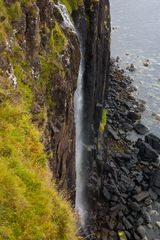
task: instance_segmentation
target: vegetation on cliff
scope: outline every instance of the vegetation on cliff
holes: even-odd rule
[[[54,185],[50,180],[51,176],[47,166],[47,160],[41,143],[40,142],[40,135],[38,131],[32,123],[30,116],[25,106],[21,100],[21,93],[11,87],[9,82],[5,79],[1,78],[0,95],[0,177],[0,239],[38,239],[36,240],[45,239],[76,239],[75,233],[76,233],[73,215],[68,203],[64,200],[63,196],[59,196]]]
[[[44,131],[47,120],[47,106],[51,107],[55,117],[54,109],[58,106],[52,94],[54,84],[59,84],[53,82],[54,76],[58,76],[57,79],[62,81],[61,85],[64,85],[65,71],[61,57],[61,53],[67,46],[68,40],[60,26],[59,22],[55,18],[53,22],[48,14],[51,9],[48,1],[48,7],[45,8],[45,16],[42,15],[34,0],[12,1],[0,0],[0,107],[0,239],[7,239],[16,240],[20,239],[29,240],[40,240],[44,239],[63,240],[77,240],[75,218],[69,203],[62,195],[58,194],[55,186],[51,179],[51,174],[48,168],[47,158],[50,152],[46,154],[42,143],[44,139]],[[40,4],[45,5],[45,1]],[[74,4],[70,7],[76,7]]]

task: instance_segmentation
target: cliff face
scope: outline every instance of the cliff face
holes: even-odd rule
[[[35,128],[40,137],[39,143],[41,147],[43,142],[46,155],[53,173],[53,177],[57,180],[59,187],[67,190],[73,198],[75,191],[75,135],[74,112],[74,95],[77,85],[77,81],[80,59],[80,45],[76,34],[70,27],[65,25],[63,17],[57,6],[58,2],[49,0],[25,0],[21,1],[11,0],[0,0],[0,78],[0,86],[2,94],[0,96],[0,104],[6,103],[13,108],[20,105],[25,112],[29,116],[28,120],[29,126]],[[98,151],[98,141],[100,134],[100,126],[102,121],[103,113],[104,100],[106,96],[108,79],[110,30],[109,7],[108,0],[99,0],[81,1],[63,0],[71,16],[73,17],[76,28],[78,32],[85,61],[83,81],[84,87],[83,97],[84,99],[84,117],[83,121],[84,141],[85,145],[93,146],[91,151],[85,150],[85,158],[91,174],[87,180],[87,188],[91,177],[95,173],[97,180],[99,173],[98,168],[99,164],[96,159]],[[38,150],[32,146],[30,151],[36,152]],[[20,119],[15,123],[19,125],[21,131]],[[73,238],[68,235],[68,240]],[[23,133],[25,138],[25,130]],[[94,168],[98,169],[93,171]]]
[[[31,112],[33,116],[33,121],[44,134],[43,139],[51,166],[54,171],[54,177],[57,178],[59,185],[71,191],[74,187],[75,177],[74,164],[75,162],[74,157],[75,147],[74,140],[75,136],[74,119],[74,94],[76,87],[80,58],[79,46],[76,34],[70,29],[63,25],[63,19],[54,2],[50,1],[36,0],[38,1],[23,1],[20,3],[17,1],[5,1],[2,7],[8,15],[8,19],[5,19],[2,11],[2,19],[1,24],[4,29],[4,35],[1,40],[1,65],[2,71],[10,73],[13,70],[17,79],[17,86],[26,92],[24,96],[26,103],[30,105]],[[7,22],[9,18],[11,28],[8,33]]]
[[[37,1],[31,0],[17,1],[15,0],[5,1],[0,0],[0,109],[0,116],[1,120],[0,127],[0,156],[1,160],[0,177],[1,190],[0,198],[2,213],[0,219],[0,238],[13,239],[77,239],[73,214],[68,203],[59,196],[51,182],[51,173],[47,167],[47,157],[54,172],[53,176],[57,179],[59,184],[65,188],[73,189],[75,180],[74,159],[74,150],[75,146],[74,141],[75,136],[74,117],[74,94],[76,87],[80,58],[79,45],[76,34],[70,29],[65,26],[62,16],[58,10],[54,1],[45,0]],[[43,147],[45,146],[45,153]]]
[[[102,0],[98,1],[84,1],[84,6],[80,7],[79,11],[73,11],[73,17],[79,32],[83,50],[84,51],[85,67],[83,79],[83,96],[84,100],[83,119],[83,130],[84,134],[83,138],[84,144],[84,167],[83,176],[86,182],[84,190],[84,195],[88,197],[87,204],[91,205],[99,196],[99,192],[101,185],[101,174],[103,170],[103,164],[102,159],[103,157],[99,147],[106,121],[106,111],[104,107],[107,97],[109,78],[110,52],[110,8],[108,0]],[[101,156],[99,160],[97,156]]]

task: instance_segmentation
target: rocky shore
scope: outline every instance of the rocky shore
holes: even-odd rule
[[[89,239],[110,240],[114,239],[127,240],[125,239],[134,240],[156,240],[160,239],[160,162],[159,158],[160,150],[160,139],[151,133],[148,128],[143,125],[140,121],[142,112],[145,108],[145,103],[142,101],[137,101],[133,96],[133,92],[136,90],[132,83],[132,79],[126,76],[123,70],[119,69],[118,64],[111,64],[110,87],[108,99],[106,104],[107,114],[107,121],[106,130],[104,134],[103,164],[103,171],[101,177],[100,191],[99,198],[95,201],[94,212],[90,212],[90,220],[95,223],[89,229],[87,234]],[[138,134],[136,142],[132,142],[131,138],[133,131]],[[99,184],[92,182],[93,186]]]

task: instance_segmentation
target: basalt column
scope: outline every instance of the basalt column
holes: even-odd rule
[[[80,35],[81,44],[83,47],[84,53],[84,60],[83,91],[83,121],[82,125],[83,133],[83,164],[82,168],[83,180],[85,183],[83,190],[84,202],[83,200],[84,208],[86,211],[86,216],[89,209],[93,209],[94,203],[98,197],[101,184],[100,174],[102,169],[101,164],[97,157],[98,153],[98,149],[99,129],[100,124],[105,100],[107,96],[107,91],[108,87],[110,54],[110,15],[109,0],[102,0],[98,1],[84,1],[84,9],[80,9],[78,13],[76,12],[73,13],[73,17],[77,27]]]

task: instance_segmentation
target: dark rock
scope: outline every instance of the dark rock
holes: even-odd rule
[[[123,224],[119,222],[117,226],[117,230],[125,230],[124,225]]]
[[[134,191],[135,194],[139,194],[142,190],[141,186],[135,186]]]
[[[109,125],[108,127],[108,134],[112,136],[115,140],[119,140],[120,139],[117,134],[116,131],[114,131]]]
[[[159,197],[160,195],[160,189],[154,186],[151,187],[154,193],[155,192]]]
[[[139,112],[129,111],[127,115],[127,117],[133,121],[134,122],[141,119],[141,114]]]
[[[142,225],[138,227],[136,231],[137,231],[138,235],[143,238],[145,237],[145,233],[146,233],[145,229]]]
[[[158,188],[160,188],[160,172],[158,171],[156,171],[152,176],[151,183],[152,185]]]
[[[141,239],[135,232],[134,235],[134,240],[141,240]]]
[[[130,200],[129,202],[129,206],[135,211],[140,211],[140,209],[141,209],[139,204]]]
[[[133,227],[131,223],[126,219],[128,218],[123,217],[122,220],[127,230],[134,228]]]
[[[139,183],[141,183],[143,180],[143,176],[144,175],[140,174],[136,177],[136,181]]]
[[[149,214],[144,207],[143,209],[142,207],[142,212],[141,210],[142,216],[143,218],[146,223],[151,223],[151,218]]]
[[[106,199],[109,200],[111,199],[111,195],[108,190],[104,187],[103,188],[103,194]]]
[[[119,198],[118,200],[118,196],[114,195],[113,197],[112,195],[112,201],[117,202],[118,202]]]
[[[156,193],[152,191],[151,187],[149,190],[149,194],[152,200],[156,200],[158,197]]]
[[[144,219],[142,217],[138,218],[138,220],[136,222],[137,227],[138,226],[143,224],[144,223]]]
[[[126,218],[134,225],[135,221],[135,219],[136,218],[132,217],[132,215],[130,215]]]
[[[109,231],[108,229],[102,228],[102,240],[107,240],[108,239]]]
[[[159,156],[157,152],[147,143],[144,142],[140,139],[139,138],[135,145],[139,150],[138,156],[144,161],[153,162],[151,161],[156,162],[158,160],[158,156]]]
[[[144,191],[143,191],[138,194],[133,196],[133,197],[137,202],[141,202],[142,201],[149,196],[149,193]]]
[[[156,136],[152,134],[147,134],[149,135],[145,136],[145,142],[146,142],[154,149],[159,153],[160,153],[160,138],[159,138]]]
[[[129,174],[130,172],[127,168],[123,166],[122,168],[121,166],[122,171],[126,174]]]
[[[133,130],[133,126],[132,125],[128,123],[124,123],[123,125],[124,129],[128,131],[132,131]]]
[[[144,202],[146,206],[147,206],[151,205],[153,201],[152,200],[150,197],[148,198],[146,198]]]
[[[134,129],[137,133],[143,135],[145,134],[150,130],[142,124],[141,123],[137,123],[139,124],[134,125]]]
[[[127,231],[125,231],[127,238],[127,239],[132,240],[132,238],[131,234]]]

